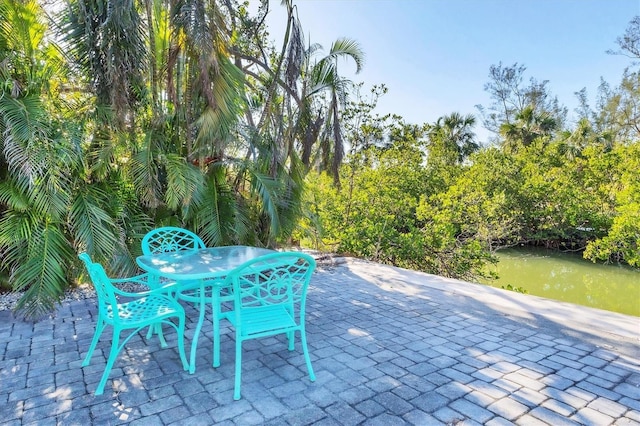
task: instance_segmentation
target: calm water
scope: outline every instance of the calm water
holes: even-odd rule
[[[557,252],[540,249],[527,249],[505,249],[497,253],[500,261],[494,268],[500,277],[497,281],[488,284],[499,288],[510,284],[514,287],[520,287],[527,290],[528,294],[636,316],[640,316],[640,271],[629,267],[614,265],[595,264],[585,260],[578,254]]]

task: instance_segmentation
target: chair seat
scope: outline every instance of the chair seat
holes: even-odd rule
[[[157,320],[174,316],[182,310],[182,307],[174,301],[166,297],[158,296],[150,296],[124,303],[118,304],[118,313],[121,323],[126,324],[127,327],[132,327],[148,325],[150,322],[150,318]],[[113,321],[113,309],[110,305],[107,310],[107,314],[110,320]]]
[[[296,328],[298,325],[284,305],[270,305],[250,308],[243,308],[242,312],[240,328],[243,336],[263,334],[268,334],[272,331],[276,331],[280,333],[289,328]]]

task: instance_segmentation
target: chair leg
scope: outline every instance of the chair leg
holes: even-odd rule
[[[101,334],[105,327],[105,322],[99,318],[89,349],[81,366],[84,367],[89,365],[92,355],[99,340]]]
[[[163,335],[162,327],[162,323],[158,323],[153,325],[154,330],[158,336],[162,348],[166,348],[168,345]]]
[[[312,382],[316,380],[316,378],[312,367],[310,358],[308,350],[306,336],[306,332],[304,328],[303,327],[300,331],[301,335],[301,341],[303,349],[305,360],[309,374],[310,379]]]
[[[105,368],[104,372],[97,388],[94,395],[102,395],[108,378],[113,365],[117,357],[119,350],[119,346],[120,330],[117,330],[114,328],[112,341],[108,359]]]
[[[288,349],[289,351],[293,351],[294,350],[295,332],[293,331],[287,333],[288,343]]]
[[[161,345],[162,348],[166,348],[168,345],[163,335],[161,322],[150,326],[149,327],[146,336],[147,339],[150,339],[153,335],[154,333],[157,334],[160,341]]]
[[[235,372],[234,397],[234,400],[239,400],[241,397],[240,386],[241,388],[241,373],[242,351],[242,341],[239,335],[236,335],[236,349]]]

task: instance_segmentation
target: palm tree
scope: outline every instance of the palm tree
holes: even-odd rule
[[[0,71],[3,81],[12,82],[0,88],[0,128],[2,132],[2,181],[0,185],[0,250],[3,254],[2,270],[8,274],[13,290],[25,292],[16,308],[27,317],[38,318],[51,310],[73,278],[73,268],[67,267],[76,263],[75,242],[82,241],[102,258],[110,256],[118,243],[122,223],[135,224],[134,216],[122,217],[132,209],[122,208],[117,193],[105,186],[94,186],[87,180],[86,160],[80,148],[84,128],[82,119],[77,118],[83,111],[83,97],[67,96],[70,70],[64,66],[61,50],[46,41],[46,28],[43,11],[35,1],[17,2],[2,0],[0,4],[0,61],[3,65]]]
[[[342,38],[335,41],[325,56],[318,57],[322,52],[322,46],[315,44],[306,45],[296,13],[296,9],[291,0],[284,0],[283,4],[287,13],[287,26],[281,49],[277,52],[268,50],[265,34],[258,30],[249,31],[232,47],[237,63],[248,77],[247,86],[260,86],[256,102],[248,104],[255,109],[246,111],[246,123],[251,129],[250,134],[265,139],[264,135],[272,135],[267,139],[277,146],[278,157],[294,162],[300,160],[306,168],[315,165],[331,172],[337,179],[337,169],[344,156],[343,138],[340,121],[340,112],[346,102],[351,83],[337,72],[339,59],[351,59],[356,65],[356,74],[362,69],[364,55],[359,44],[353,40]],[[256,19],[232,11],[239,28],[244,28]]]
[[[353,83],[338,74],[338,60],[344,57],[352,58],[356,65],[356,74],[362,70],[364,55],[358,43],[350,39],[342,38],[333,43],[327,56],[320,59],[313,67],[311,71],[311,88],[307,96],[312,96],[321,91],[328,91],[329,103],[325,111],[326,116],[323,130],[320,137],[320,154],[321,160],[320,169],[330,171],[335,183],[339,184],[338,170],[344,156],[344,147],[340,117],[340,113],[346,106],[349,92],[353,87]],[[304,147],[306,153],[310,151],[308,144],[314,144],[313,140],[306,139]],[[308,166],[309,162],[304,164]]]
[[[428,134],[431,145],[438,144],[442,145],[441,149],[447,152],[453,153],[456,163],[461,164],[467,157],[480,148],[480,146],[475,140],[476,135],[472,130],[476,122],[474,115],[463,116],[456,112],[454,112],[449,115],[438,118],[435,124],[430,126]],[[432,150],[436,147],[432,146]]]
[[[557,121],[547,112],[537,113],[532,105],[526,107],[515,116],[515,122],[502,124],[500,128],[500,133],[504,138],[504,147],[507,151],[516,152],[520,146],[528,147],[538,138],[550,138],[557,129],[558,125]]]

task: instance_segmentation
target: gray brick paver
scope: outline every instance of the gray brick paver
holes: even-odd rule
[[[620,399],[621,395],[616,392],[606,389],[594,384],[587,381],[581,381],[576,384],[576,386],[586,391],[594,394],[597,396],[603,397],[612,400],[616,401]]]
[[[593,355],[587,355],[578,360],[582,363],[588,366],[594,367],[598,369],[607,365],[607,361]]]
[[[550,372],[556,372],[564,367],[564,365],[557,362],[553,361],[548,358],[546,358],[539,361],[540,366],[541,365],[549,369]]]
[[[542,404],[542,402],[548,399],[548,396],[540,392],[530,389],[522,388],[512,394],[511,393],[511,398],[531,408],[537,407]]]
[[[465,420],[465,416],[447,406],[439,409],[433,413],[433,416],[440,420],[442,424],[451,425],[456,425],[460,423]]]
[[[189,410],[185,405],[181,405],[165,411],[160,413],[160,417],[165,425],[171,423],[188,418],[192,415]]]
[[[569,379],[565,377],[562,377],[556,374],[550,374],[540,379],[540,382],[548,387],[560,390],[565,390],[570,387],[574,386],[575,384],[574,380]]]
[[[640,410],[632,409],[625,413],[625,418],[628,418],[635,421],[640,422]]]
[[[622,417],[624,418],[617,419],[615,423],[613,424],[616,426],[640,426],[640,422],[635,421],[626,417]]]
[[[545,422],[550,425],[557,426],[577,426],[581,424],[569,419],[559,414],[544,407],[536,407],[527,414]]]
[[[608,425],[612,424],[614,420],[612,417],[588,407],[586,407],[581,409],[575,414],[569,418],[581,424],[588,425]]]
[[[390,392],[386,392],[376,396],[374,400],[386,408],[387,413],[400,416],[412,410],[413,406],[405,400]]]
[[[568,404],[559,401],[555,399],[547,399],[540,405],[564,417],[568,417],[572,414],[577,411],[580,407],[576,408]]]
[[[467,418],[470,418],[481,423],[485,423],[496,415],[490,411],[463,398],[464,399],[458,399],[452,402],[449,406],[454,410],[462,414]]]
[[[456,421],[458,425],[617,424],[640,425],[640,363],[627,353],[619,353],[615,344],[603,348],[556,329],[531,326],[515,317],[496,316],[484,306],[477,312],[471,299],[459,298],[454,306],[435,289],[425,288],[426,298],[395,292],[379,292],[374,284],[367,283],[346,273],[319,274],[314,278],[310,296],[308,324],[309,344],[317,381],[309,382],[298,341],[295,353],[287,352],[284,338],[270,338],[247,343],[243,365],[243,400],[233,402],[233,331],[223,320],[222,367],[211,368],[210,318],[199,343],[196,375],[182,372],[175,348],[161,350],[156,339],[145,340],[144,333],[132,340],[114,366],[103,397],[92,396],[103,370],[108,347],[108,336],[100,342],[89,367],[80,367],[95,328],[95,301],[79,301],[64,305],[55,317],[33,325],[11,320],[0,310],[0,419],[6,424],[55,424],[252,425],[326,425],[387,424],[440,425]],[[170,347],[175,341],[175,331],[166,330]],[[187,339],[191,339],[195,324],[188,321]],[[322,297],[314,297],[313,291],[323,291]],[[190,316],[197,312],[191,307],[186,307]]]
[[[632,373],[634,374],[630,374],[626,379],[625,382],[631,385],[640,387],[640,373]]]
[[[521,384],[516,383],[505,378],[501,378],[493,381],[492,384],[499,388],[504,390],[508,393],[512,393],[522,388]]]
[[[153,415],[153,416],[146,417],[138,419],[128,422],[124,422],[121,424],[128,424],[134,426],[153,426],[157,425],[162,424],[162,422],[161,418],[157,415]],[[100,424],[101,422],[100,421],[96,422],[96,423]],[[108,423],[111,424],[115,424],[113,423]],[[114,423],[117,424],[119,423]]]
[[[512,422],[500,417],[496,417],[488,421],[485,425],[486,426],[513,426],[517,424]]]
[[[526,414],[517,419],[515,423],[519,426],[549,426],[549,424],[532,416],[528,414]]]
[[[546,355],[534,349],[530,349],[532,350],[528,350],[520,352],[519,355],[522,359],[534,362],[540,361],[542,359],[546,357]]]
[[[611,390],[613,388],[617,385],[617,382],[614,382],[601,378],[602,377],[590,376],[585,379],[588,383],[592,383],[600,387]]]
[[[625,361],[620,359],[616,359],[616,360],[605,366],[603,370],[619,376],[625,376],[633,372],[640,373],[640,364],[636,363],[631,365]]]
[[[362,402],[354,406],[363,415],[368,418],[374,417],[380,414],[385,412],[385,407],[379,403],[371,399]]]
[[[403,418],[409,424],[419,426],[435,426],[442,425],[440,421],[431,415],[420,410],[416,409],[404,415]]]
[[[251,426],[256,425],[264,425],[265,420],[260,414],[254,411],[250,411],[245,413],[244,413],[233,419],[233,424],[236,425]]]
[[[626,396],[617,401],[621,404],[627,407],[631,410],[640,413],[640,399],[633,397],[634,396],[628,397]]]
[[[365,426],[401,426],[407,423],[401,418],[391,415],[387,413],[383,413],[367,420],[362,424]]]
[[[519,371],[515,371],[517,372],[510,373],[504,376],[505,379],[515,383],[529,389],[538,390],[542,389],[545,385],[540,381],[532,379],[524,375]]]
[[[245,400],[240,400],[232,404],[224,406],[220,406],[208,411],[208,415],[217,423],[226,420],[232,419],[252,410],[250,403]]]
[[[144,416],[148,416],[153,414],[157,414],[162,412],[182,405],[183,403],[182,399],[178,396],[174,394],[155,400],[142,405],[139,407],[141,412]]]
[[[597,377],[611,382],[618,382],[622,381],[625,376],[629,373],[626,371],[622,371],[621,374],[615,374],[607,371],[601,368],[596,367],[587,365],[581,370],[583,371],[591,376]]]
[[[357,425],[363,422],[366,418],[366,417],[348,404],[341,403],[337,403],[330,406],[325,409],[325,412],[335,420],[339,424],[344,426],[348,426]]]
[[[475,380],[475,378],[469,375],[462,372],[455,367],[460,367],[460,364],[451,368],[447,368],[440,370],[440,374],[445,376],[456,382],[466,384],[471,382]],[[469,372],[475,371],[471,367]]]
[[[616,418],[622,416],[628,409],[627,407],[619,403],[610,400],[605,398],[599,397],[588,404],[587,407],[603,413]]]
[[[586,355],[590,352],[591,348],[587,347],[581,347],[577,344],[573,345],[565,345],[561,344],[554,347],[562,352],[560,354],[571,354],[572,358],[578,359],[578,357],[582,357]],[[564,355],[562,356],[568,356]]]
[[[508,420],[512,421],[516,419],[526,412],[528,411],[528,407],[513,399],[509,398],[503,398],[487,406],[487,409],[493,412],[497,415],[505,418]]]
[[[573,381],[581,381],[588,377],[588,374],[584,372],[571,367],[566,367],[561,369],[557,373],[558,375]]]

